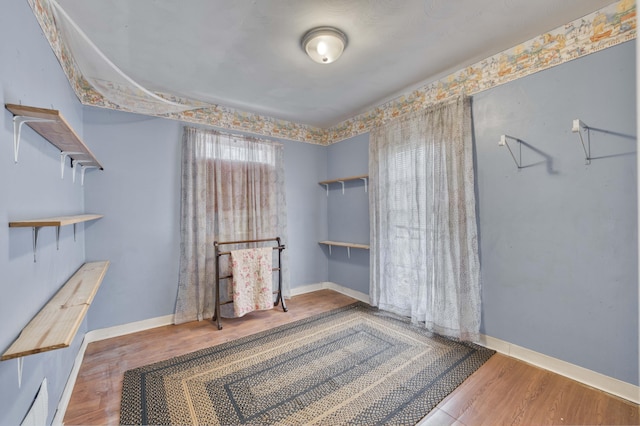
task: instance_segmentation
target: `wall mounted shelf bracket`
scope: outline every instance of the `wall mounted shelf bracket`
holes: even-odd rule
[[[81,173],[81,186],[85,185],[84,184],[84,178],[85,172],[87,168],[100,168],[97,166],[89,165],[85,165],[82,163],[93,163],[93,161],[91,160],[72,160],[72,180],[75,184],[75,171],[79,165],[80,167],[81,165],[80,175]]]
[[[359,178],[364,182],[364,188],[366,194],[368,191],[368,178],[364,177]]]
[[[54,122],[54,120],[25,116],[16,115],[13,119],[14,127],[14,162],[17,163],[18,161],[19,149],[21,138],[21,132],[23,124],[31,122]]]
[[[585,164],[590,166],[591,162],[590,143],[590,139],[587,135],[587,143],[586,145],[582,133],[583,129],[588,132],[589,127],[583,122],[579,119],[574,119],[572,126],[572,133],[578,133],[585,155]]]
[[[82,154],[84,153],[80,152],[61,151],[60,155],[61,163],[61,179],[64,179],[64,174],[65,162],[67,157],[73,155],[78,155]]]
[[[522,169],[522,144],[520,139],[511,136],[505,135],[501,135],[500,140],[498,144],[500,146],[506,146],[508,149],[519,171]],[[519,152],[518,154],[519,160],[517,159],[508,143],[507,139],[511,139],[518,142]]]
[[[84,184],[84,180],[85,174],[86,169],[93,168],[100,168],[97,166],[89,165],[85,166],[83,165],[81,169],[81,186],[85,185]]]
[[[33,252],[34,259],[34,263],[36,263],[37,244],[39,232],[41,228],[40,226],[36,226],[32,228]],[[59,249],[60,227],[61,226],[56,226],[56,250],[60,250]],[[74,225],[74,242],[75,240],[75,223]]]

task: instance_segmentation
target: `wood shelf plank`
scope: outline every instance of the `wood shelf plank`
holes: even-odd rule
[[[354,176],[335,179],[322,181],[318,182],[319,184],[324,185],[330,184],[332,183],[336,183],[349,181],[363,179],[368,179],[368,175],[361,175],[357,176]]]
[[[366,244],[363,244],[347,242],[329,241],[327,240],[325,241],[320,241],[319,243],[324,245],[335,246],[354,248],[369,250],[370,246]]]
[[[109,261],[97,261],[83,264],[77,271],[29,323],[22,331],[16,340],[1,357],[2,361],[56,349],[68,347],[72,342],[96,294],[109,266]]]
[[[36,227],[59,226],[64,226],[99,219],[103,217],[103,215],[97,214],[80,214],[82,215],[77,215],[53,217],[37,219],[14,221],[9,222],[9,227]]]
[[[83,166],[93,166],[103,169],[102,165],[98,161],[94,155],[66,121],[58,110],[41,108],[12,104],[6,104],[5,107],[15,116],[19,116],[42,119],[51,120],[50,122],[26,122],[26,124],[61,151],[68,152],[76,152],[75,153],[68,156],[75,160],[83,161]]]

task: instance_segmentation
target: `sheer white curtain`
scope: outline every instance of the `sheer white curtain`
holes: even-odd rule
[[[371,132],[369,153],[371,237],[371,302],[381,309],[411,318],[414,323],[424,323],[427,329],[439,334],[466,340],[477,340],[480,323],[480,283],[474,185],[473,153],[471,132],[470,99],[461,97],[455,101],[438,105],[387,124]]]
[[[213,241],[232,241],[280,237],[285,245],[287,241],[283,146],[279,143],[220,133],[212,130],[185,127],[182,142],[181,237],[181,252],[178,293],[174,318],[175,324],[212,317],[214,308],[215,265]],[[283,295],[289,297],[289,285],[286,249],[282,252],[283,278]],[[221,299],[227,294],[225,288],[226,280],[222,280]],[[245,248],[226,245],[223,249]]]

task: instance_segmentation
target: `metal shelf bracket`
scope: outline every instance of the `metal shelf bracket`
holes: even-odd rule
[[[60,155],[61,171],[61,179],[64,179],[64,171],[66,158],[71,155],[75,155],[84,154],[80,152],[61,151]]]
[[[32,230],[32,241],[33,249],[34,263],[36,263],[37,243],[38,239],[38,235],[40,228],[41,227],[33,227]]]
[[[26,123],[33,122],[52,122],[55,120],[23,116],[14,116],[13,120],[14,126],[14,162],[17,163],[18,161],[19,148],[21,139],[21,135],[22,125]]]
[[[91,168],[100,168],[97,166],[86,166],[82,165],[81,172],[81,186],[85,185],[84,184],[84,180],[85,174],[86,169]]]
[[[579,119],[574,119],[572,126],[572,133],[578,133],[585,155],[585,164],[590,166],[591,162],[590,141],[588,132],[589,128],[586,124]],[[587,143],[586,145],[582,134],[583,128],[587,133]]]
[[[360,178],[364,183],[364,190],[366,194],[368,191],[368,178]]]
[[[498,144],[500,146],[506,146],[508,149],[519,171],[522,169],[522,144],[520,139],[511,136],[505,135],[501,135],[500,140]],[[517,159],[508,143],[507,139],[511,139],[518,142],[519,152],[518,154],[519,160]]]

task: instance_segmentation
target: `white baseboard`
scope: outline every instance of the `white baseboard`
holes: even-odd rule
[[[106,328],[89,331],[85,336],[85,341],[89,343],[138,332],[162,326],[170,325],[174,323],[174,314],[153,318],[125,324]]]
[[[53,426],[63,425],[64,416],[70,400],[84,356],[88,344],[94,342],[150,329],[162,326],[173,324],[174,315],[166,315],[166,316],[154,318],[107,328],[94,330],[87,332],[84,337],[68,379],[58,404],[57,409],[52,422]]]
[[[62,394],[58,403],[57,408],[52,423],[53,426],[63,425],[64,416],[66,412],[77,377],[83,360],[87,345],[86,337],[84,338],[77,354],[71,371],[66,383]]]
[[[640,387],[634,385],[570,363],[499,339],[485,335],[481,335],[479,344],[498,352],[561,375],[603,391],[620,397],[640,405]],[[356,291],[332,282],[325,282],[294,288],[291,295],[303,294],[323,289],[330,289],[349,296],[366,303],[370,303],[369,295]]]
[[[573,364],[523,347],[489,336],[481,335],[479,344],[488,348],[509,356],[569,378],[611,394],[615,395],[640,405],[640,387]]]
[[[329,289],[337,292],[351,297],[355,299],[369,304],[370,300],[369,295],[349,288],[336,283],[330,282],[322,282],[320,283],[312,284],[296,287],[290,290],[292,296],[303,294],[320,290],[325,289]]]
[[[479,344],[498,352],[537,366],[556,373],[638,404],[640,404],[640,387],[622,381],[570,363],[490,336],[481,335]],[[83,342],[77,355],[69,378],[66,384],[53,421],[53,425],[61,425],[78,375],[87,346],[90,343],[162,326],[173,324],[174,316],[173,314],[107,328],[89,331],[85,334]],[[351,297],[362,302],[370,304],[369,295],[332,282],[322,282],[295,287],[291,289],[291,296],[299,295],[324,289],[329,289]]]

